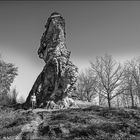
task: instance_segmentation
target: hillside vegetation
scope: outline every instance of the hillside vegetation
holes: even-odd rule
[[[14,110],[10,108],[1,108],[0,117],[0,139],[8,139],[12,140],[17,139],[21,139],[28,140],[32,139],[45,140],[43,139],[52,140],[108,140],[140,140],[140,109],[114,109],[116,108],[111,109],[95,106],[89,106],[91,107],[64,109],[66,110],[47,111],[42,109],[28,110]]]

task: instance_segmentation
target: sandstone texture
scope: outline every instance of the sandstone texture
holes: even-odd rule
[[[45,63],[45,65],[42,71],[37,78],[23,106],[27,108],[31,107],[31,97],[34,93],[35,94],[37,99],[36,106],[37,107],[45,106],[48,102],[52,101],[57,104],[57,102],[62,101],[65,97],[70,96],[72,91],[74,90],[77,77],[78,68],[74,65],[70,59],[70,56],[71,52],[67,49],[65,41],[66,34],[65,31],[65,21],[63,17],[58,13],[54,12],[55,13],[52,13],[50,17],[49,17],[45,26],[45,31],[41,37],[40,46],[38,50],[38,52],[39,58],[43,59]]]

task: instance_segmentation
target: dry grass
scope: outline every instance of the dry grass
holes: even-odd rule
[[[15,111],[9,108],[5,109],[0,109],[0,134],[1,138],[4,137],[14,136],[18,134],[21,130],[21,127],[26,124],[31,122],[31,121],[36,119],[38,117],[42,118],[43,122],[38,126],[38,133],[37,139],[42,140],[46,139],[49,140],[105,140],[138,140],[140,135],[140,110],[138,109],[111,109],[95,106],[89,106],[91,107],[84,108],[60,110],[49,112],[43,110],[39,112],[34,112],[27,110],[19,110]],[[30,135],[34,135],[32,134],[28,134],[28,136]]]
[[[130,140],[135,139],[137,138],[135,137],[140,135],[140,112],[139,110],[135,110],[115,109],[110,110],[107,108],[103,108],[95,106],[94,106],[83,109],[70,109],[63,111],[56,111],[51,114],[44,112],[43,114],[44,118],[44,122],[41,124],[39,128],[40,136],[44,136],[44,138],[49,136],[50,140],[53,136],[55,138],[73,140],[125,140]]]
[[[15,136],[19,133],[20,133],[22,126],[33,119],[33,115],[32,114],[27,112],[23,110],[19,110],[15,111],[13,108],[3,107],[1,105],[0,110],[0,139],[2,139],[4,137],[8,137]]]

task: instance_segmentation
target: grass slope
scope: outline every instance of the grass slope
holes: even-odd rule
[[[138,109],[111,109],[95,106],[91,106],[86,108],[70,109],[55,111],[47,112],[49,111],[34,111],[36,112],[21,110],[14,111],[10,109],[4,110],[3,111],[3,115],[4,116],[0,115],[0,135],[1,139],[4,137],[11,137],[16,135],[20,133],[22,128],[25,124],[29,123],[37,117],[40,117],[42,120],[37,129],[37,134],[36,139],[41,140],[46,140],[44,139],[51,140],[139,140],[140,138],[140,110]],[[28,134],[28,138],[30,139],[31,139],[31,135],[34,135],[34,133],[30,133],[30,138]],[[26,139],[27,139],[26,134],[24,134],[25,138]]]

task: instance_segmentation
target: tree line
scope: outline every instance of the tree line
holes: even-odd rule
[[[107,54],[103,55],[105,56],[97,56],[94,62],[90,62],[90,67],[79,73],[78,78],[76,85],[76,90],[71,94],[78,99],[85,101],[96,103],[100,106],[108,106],[109,108],[114,107],[130,107],[134,108],[135,107],[140,106],[140,57],[131,59],[127,61],[122,64],[114,59],[111,55]],[[14,104],[17,102],[16,100],[18,93],[15,88],[11,90],[10,89],[11,84],[16,76],[18,75],[18,69],[14,64],[5,62],[0,58],[0,103],[1,103],[6,100],[8,101],[8,104]]]
[[[85,70],[84,72],[80,72],[78,76],[78,78],[76,86],[76,91],[74,92],[74,96],[79,99],[85,101],[92,102],[96,102],[98,105],[103,106],[108,106],[109,108],[114,107],[132,107],[132,108],[136,107],[140,105],[140,58],[134,58],[131,60],[127,61],[122,64],[121,63],[116,61],[111,55],[107,54],[103,55],[105,56],[97,56],[95,60],[95,62],[90,62],[90,67],[86,69]]]

